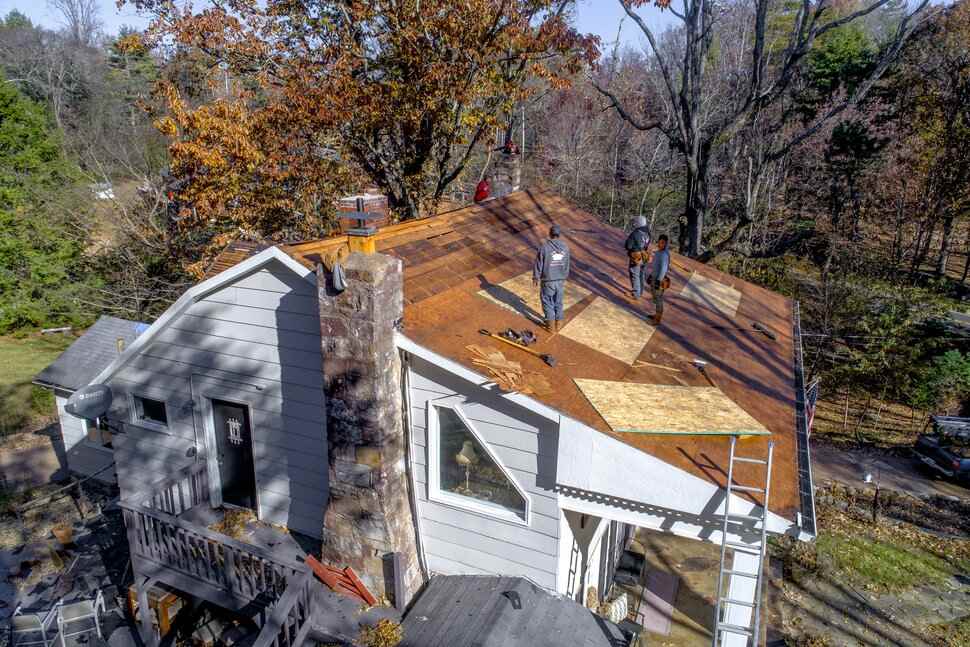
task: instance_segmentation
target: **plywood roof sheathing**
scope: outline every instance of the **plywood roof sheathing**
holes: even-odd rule
[[[608,381],[575,378],[575,382],[583,394],[615,432],[626,433],[671,434],[678,435],[768,435],[769,431],[716,387],[697,387]]]
[[[630,365],[637,359],[656,329],[632,312],[616,305],[606,299],[597,297],[560,331],[561,335]]]
[[[532,283],[532,272],[526,272],[494,285],[490,285],[479,291],[478,295],[500,306],[518,313],[534,322],[542,322],[543,318],[541,303],[539,297],[539,290]],[[589,291],[567,280],[565,288],[563,303],[564,310],[567,310],[590,294]]]
[[[740,304],[741,293],[732,287],[694,272],[680,293],[682,299],[698,303],[718,311],[730,317],[735,317]]]

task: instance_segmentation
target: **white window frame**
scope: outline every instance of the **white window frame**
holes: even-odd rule
[[[511,474],[491,448],[489,444],[469,421],[457,404],[447,404],[440,401],[427,401],[428,440],[428,463],[427,467],[428,497],[431,501],[509,522],[527,526],[531,526],[532,501],[528,494]],[[509,481],[525,502],[524,518],[517,513],[497,505],[490,505],[472,498],[443,491],[440,487],[440,428],[437,408],[452,410],[459,418],[489,457]]]
[[[129,416],[132,424],[139,427],[164,433],[171,434],[171,412],[167,400],[149,396],[142,393],[134,392],[128,394]],[[136,398],[151,400],[162,403],[164,407],[166,416],[167,423],[164,424],[153,421],[138,418],[138,409],[135,402]]]

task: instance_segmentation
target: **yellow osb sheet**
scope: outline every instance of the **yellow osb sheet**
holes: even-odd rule
[[[636,360],[654,332],[654,327],[627,310],[605,299],[597,297],[560,331],[561,335],[631,365]]]
[[[643,384],[576,378],[575,382],[584,395],[615,432],[697,435],[763,435],[771,432],[741,408],[716,387],[701,387]]]
[[[532,285],[532,272],[527,272],[497,284],[493,284],[478,292],[479,295],[501,306],[516,312],[535,322],[542,322],[543,316],[539,294],[539,287]],[[588,290],[567,281],[564,294],[564,309],[568,309],[590,294]]]
[[[730,317],[734,317],[737,312],[741,298],[741,293],[732,287],[694,272],[680,294],[681,298],[699,303],[711,308],[717,310]]]

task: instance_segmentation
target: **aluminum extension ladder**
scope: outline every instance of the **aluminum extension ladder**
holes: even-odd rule
[[[767,518],[773,450],[773,441],[768,442],[767,456],[763,459],[735,455],[737,438],[732,435],[724,510],[720,564],[717,587],[713,647],[743,647],[759,645],[764,563],[767,544]],[[764,466],[765,475],[763,487],[733,484],[734,467],[736,463],[748,463]],[[747,492],[764,495],[763,505],[749,514],[730,511],[731,497],[734,492]],[[760,525],[760,542],[752,544],[728,541],[728,525],[732,523]],[[733,598],[731,593],[746,589],[750,592],[750,582],[754,580],[754,599],[750,602]],[[731,551],[731,568],[727,567],[728,551]],[[732,586],[726,586],[727,579],[731,578]]]

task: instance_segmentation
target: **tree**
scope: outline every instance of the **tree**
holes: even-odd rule
[[[77,168],[64,157],[57,135],[49,126],[48,118],[41,106],[23,97],[15,87],[0,77],[0,332],[34,326],[83,323],[86,317],[80,302],[92,286],[81,256],[85,240],[69,216],[72,199],[81,199],[76,192],[80,176]]]
[[[835,31],[886,6],[891,0],[877,0],[855,9],[837,11],[829,1],[800,0],[792,9],[781,10],[791,29],[779,27],[777,6],[768,0],[756,0],[753,11],[740,4],[717,4],[707,0],[685,0],[680,12],[665,1],[656,0],[657,6],[666,7],[682,23],[669,41],[660,41],[635,9],[649,0],[618,0],[626,12],[646,37],[662,83],[657,102],[651,97],[639,97],[639,104],[647,106],[642,115],[632,110],[633,97],[621,97],[595,78],[593,83],[623,119],[639,130],[660,130],[683,157],[685,169],[685,221],[681,236],[683,251],[694,257],[702,257],[705,222],[711,210],[710,185],[711,161],[719,150],[741,133],[771,117],[768,110],[789,96],[817,42]],[[775,139],[769,145],[751,153],[750,164],[756,175],[764,173],[770,164],[783,158],[792,148],[818,132],[825,123],[860,101],[892,62],[917,25],[929,0],[921,0],[911,12],[904,15],[866,78],[814,120],[779,140],[776,133],[785,133],[784,121],[766,129]],[[726,40],[715,29],[732,15],[742,28],[733,43],[744,45],[743,33],[749,34],[752,44],[742,56],[726,57],[718,55]],[[735,231],[713,248],[714,253],[736,239],[740,228],[749,224],[747,214],[735,214]]]
[[[330,3],[289,0],[214,2],[211,9],[191,14],[164,0],[132,0],[137,7],[154,12],[152,33],[197,49],[227,64],[230,75],[250,75],[260,86],[253,95],[282,121],[293,121],[332,138],[331,145],[388,194],[391,207],[406,219],[433,209],[449,184],[461,175],[475,147],[532,88],[525,81],[536,76],[558,84],[594,55],[593,39],[580,37],[568,26],[567,12],[573,0],[469,0],[458,4],[447,0],[348,0]],[[306,156],[295,155],[286,160],[296,175]]]
[[[55,10],[60,13],[64,21],[66,29],[73,43],[78,46],[85,47],[93,47],[102,25],[99,14],[99,8],[97,0],[48,0],[49,5]]]

